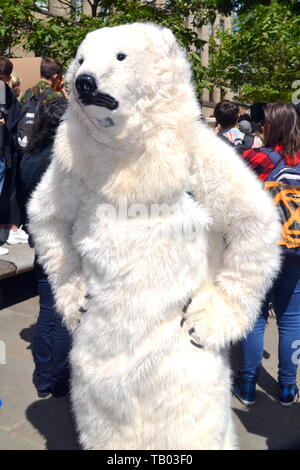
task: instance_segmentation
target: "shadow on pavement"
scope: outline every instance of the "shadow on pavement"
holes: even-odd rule
[[[34,271],[32,270],[21,274],[0,280],[0,309],[4,309],[23,301],[27,300],[37,295],[37,289]]]
[[[51,450],[81,450],[77,438],[75,426],[73,419],[70,400],[68,397],[56,398],[52,397],[45,399],[41,399],[31,404],[26,411],[26,415],[28,420],[46,440],[46,449]],[[20,331],[20,337],[25,341],[29,343],[27,349],[32,350],[35,326],[37,326],[33,324],[28,327]],[[34,370],[32,379],[32,383],[36,386],[36,377]]]
[[[280,405],[278,401],[277,382],[266,370],[265,368],[261,367],[258,382],[258,384],[263,391],[257,390],[257,395],[256,404],[250,407],[244,406],[244,410],[233,408],[233,410],[245,428],[247,432],[265,437],[267,446],[269,450],[300,450],[300,402],[296,403],[291,407],[287,408]],[[239,345],[234,345],[231,351],[231,364],[235,378],[237,376],[240,365],[240,352]],[[268,359],[269,353],[264,350],[264,357]]]
[[[75,426],[72,415],[70,401],[68,397],[56,398],[51,397],[51,398],[40,400],[32,404],[27,408],[26,413],[27,418],[31,423],[44,437],[46,441],[46,448],[49,450],[81,450],[77,438]]]
[[[269,450],[300,450],[300,404],[296,403],[292,408],[284,408],[276,401],[263,392],[257,391],[257,400],[256,404],[243,410],[233,408],[233,410],[245,427],[247,432],[267,438],[266,444]]]
[[[29,344],[26,349],[31,350],[32,350],[32,346],[34,335],[35,328],[36,324],[33,324],[28,327],[29,328],[24,328],[24,329],[20,331],[20,336],[22,340],[29,343]]]

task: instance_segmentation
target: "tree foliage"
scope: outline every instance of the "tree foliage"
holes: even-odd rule
[[[19,43],[22,39],[32,28],[35,22],[35,18],[31,9],[33,1],[29,0],[16,1],[6,0],[0,0],[0,55],[4,55],[9,48]]]
[[[250,11],[254,7],[259,4],[259,5],[270,6],[273,0],[258,0],[260,1],[254,0],[217,0],[217,7],[219,11],[226,15],[232,12],[239,13],[246,13]],[[278,3],[284,5],[288,5],[296,15],[300,13],[300,5],[298,0],[278,0]]]
[[[269,6],[263,5],[257,5],[249,11],[238,14],[234,21],[232,31],[219,32],[217,39],[212,39],[210,43],[211,54],[208,75],[214,85],[224,87],[230,83],[233,87],[238,87],[242,100],[266,102],[279,101],[291,101],[293,91],[292,86],[293,82],[300,78],[299,74],[300,66],[300,18],[296,11],[294,2],[280,2],[276,0],[272,0]]]
[[[179,41],[187,50],[192,64],[195,83],[199,94],[208,83],[205,79],[205,70],[201,63],[199,52],[205,44],[199,37],[195,29],[214,21],[217,12],[230,13],[232,9],[245,9],[247,4],[268,3],[272,0],[249,0],[245,1],[229,0],[166,0],[162,6],[159,2],[142,0],[87,0],[90,8],[89,14],[85,15],[77,11],[75,2],[71,0],[56,0],[62,7],[62,14],[57,17],[46,12],[41,6],[42,2],[37,2],[33,0],[0,0],[0,54],[5,54],[8,49],[22,43],[24,48],[29,51],[34,51],[36,55],[48,55],[57,58],[66,66],[75,53],[79,44],[89,31],[106,26],[111,26],[138,21],[144,22],[149,21],[169,27],[174,33]]]
[[[0,0],[0,54],[5,54],[6,50],[21,43],[26,50],[34,51],[36,55],[47,55],[58,58],[65,66],[74,55],[80,43],[89,31],[106,26],[112,26],[139,21],[144,22],[149,21],[169,27],[174,33],[181,44],[187,49],[192,63],[195,81],[199,94],[206,83],[204,79],[204,69],[199,58],[199,52],[206,42],[199,38],[195,28],[214,20],[216,13],[216,0],[168,0],[162,5],[151,2],[136,0],[88,0],[90,7],[90,14],[85,15],[75,10],[75,3],[70,0],[58,0],[65,14],[55,16],[44,11],[41,7],[41,2],[36,2],[32,0]]]

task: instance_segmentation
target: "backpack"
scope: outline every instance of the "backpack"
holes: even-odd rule
[[[37,95],[34,95],[32,89],[28,89],[25,93],[25,104],[22,111],[19,121],[18,126],[18,144],[21,151],[25,152],[29,141],[32,134],[32,130],[34,122],[36,116],[40,105],[44,98],[45,100],[49,94],[53,93],[52,88],[47,88]]]
[[[275,204],[279,211],[281,221],[282,225],[281,236],[278,244],[288,251],[292,249],[296,254],[300,256],[300,163],[295,166],[290,166],[285,163],[283,157],[276,151],[271,149],[263,148],[260,150],[267,155],[275,166],[268,176],[265,182],[265,188],[272,196]]]
[[[219,135],[219,137],[232,147],[234,147],[237,153],[241,156],[244,151],[251,149],[254,141],[254,137],[252,135],[248,134],[244,134],[244,136],[243,140],[239,138],[235,139],[233,143],[228,140],[225,136],[221,135]]]

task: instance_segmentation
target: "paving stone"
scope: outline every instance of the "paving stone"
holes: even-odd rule
[[[46,399],[39,399],[32,381],[32,376],[34,367],[32,362],[25,362],[13,359],[8,355],[7,365],[0,366],[0,398],[3,404],[0,408],[0,429],[16,437],[16,445],[19,446],[23,436],[26,436],[26,440],[41,449],[50,449],[54,450],[69,449],[77,449],[78,447],[75,429],[68,398],[56,398],[50,397]]]
[[[6,309],[0,313],[0,340],[5,342],[6,348],[6,353],[8,357],[10,356],[14,358],[28,361],[32,366],[32,355],[31,348],[36,320],[36,318],[26,316],[15,312],[9,309]]]
[[[38,296],[35,296],[35,297],[28,299],[25,301],[17,303],[13,305],[9,306],[9,310],[20,313],[23,315],[26,315],[35,319],[37,318],[39,309],[39,300]]]
[[[1,257],[0,264],[0,278],[10,277],[12,275],[21,273],[30,270],[32,270],[35,251],[32,247],[31,249],[28,244],[22,244],[12,245],[4,244],[3,247],[9,250],[8,254]],[[13,266],[16,269],[12,270]]]
[[[232,403],[234,420],[239,436],[240,448],[246,450],[260,450],[265,449],[274,450],[296,448],[300,449],[300,402],[289,408],[282,407],[279,403],[277,397],[278,338],[278,333],[275,318],[270,318],[266,329],[264,347],[264,355],[258,381],[256,405],[248,407],[239,402],[237,398],[233,397]],[[239,348],[235,347],[233,351],[232,364],[235,371],[239,370]],[[299,373],[298,375],[298,386],[300,387]]]
[[[0,316],[2,309],[13,307],[17,304],[21,303],[27,300],[37,296],[37,286],[35,277],[33,269],[31,270],[13,277],[14,278],[10,278],[0,279]],[[26,313],[26,307],[23,312],[19,313]]]
[[[27,407],[26,414],[27,422],[22,424],[16,429],[14,429],[14,433],[21,436],[24,432],[30,441],[43,444],[45,449],[52,450],[74,450],[79,449],[75,427],[72,415],[70,402],[67,397],[57,398],[50,396],[49,398],[37,400],[32,403]]]
[[[0,262],[0,278],[3,278],[13,276],[17,271],[17,266],[13,263],[12,262],[1,259]]]
[[[22,438],[15,435],[6,431],[0,429],[0,450],[42,450],[43,448],[33,443],[23,439]]]
[[[0,365],[0,398],[3,404],[0,408],[0,425],[2,429],[8,431],[26,420],[26,410],[30,404],[36,401],[36,392],[32,380],[33,372],[34,368],[33,361],[30,362],[14,358],[7,356],[7,365]]]

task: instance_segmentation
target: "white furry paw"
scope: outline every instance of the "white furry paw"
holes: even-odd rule
[[[247,322],[246,314],[243,315],[238,305],[229,301],[222,292],[218,291],[216,287],[212,286],[208,286],[201,289],[193,298],[186,311],[183,316],[182,326],[191,337],[193,344],[197,345],[206,349],[212,349],[217,351],[227,346],[230,342],[238,339],[244,335]]]
[[[81,321],[82,317],[82,312],[79,311],[79,309],[76,315],[74,311],[72,311],[69,315],[66,311],[63,317],[63,323],[69,331],[69,332],[73,334],[77,329]]]
[[[58,312],[62,315],[64,324],[72,334],[77,329],[83,316],[87,311],[87,306],[86,287],[83,278],[79,275],[73,275],[67,282],[56,289],[55,293],[56,305]]]

